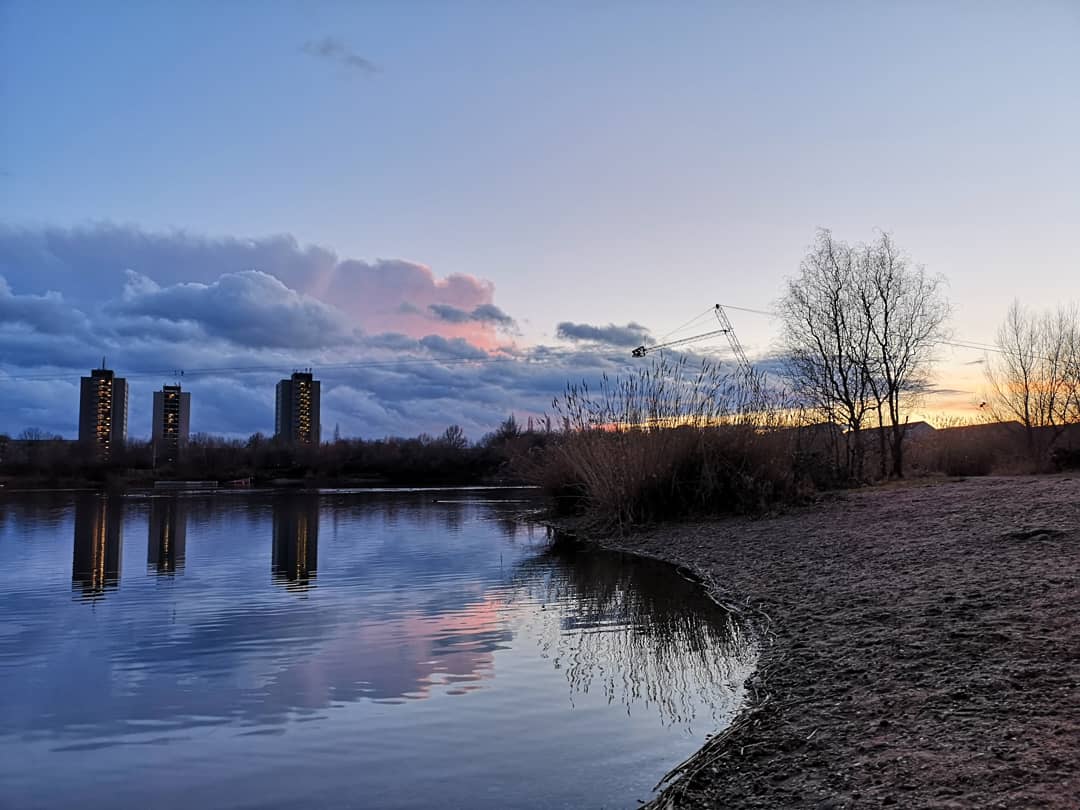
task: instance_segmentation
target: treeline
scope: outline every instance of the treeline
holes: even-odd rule
[[[1023,306],[1018,301],[1013,303],[997,333],[995,343],[996,350],[987,357],[985,373],[988,390],[984,406],[994,421],[1017,421],[1023,426],[1028,453],[1034,458],[1054,452],[1054,446],[1073,425],[1080,424],[1080,311],[1075,304],[1063,304],[1052,310],[1038,311]]]
[[[21,485],[59,486],[83,484],[135,484],[163,479],[224,481],[251,478],[258,484],[284,480],[331,484],[359,483],[397,485],[519,483],[522,479],[511,460],[527,457],[550,440],[550,431],[522,428],[512,416],[478,442],[469,441],[460,427],[451,426],[439,436],[393,437],[374,440],[339,438],[316,447],[294,446],[259,433],[240,441],[200,433],[193,435],[178,462],[156,464],[150,443],[136,440],[114,450],[109,460],[101,462],[90,448],[30,429],[14,439],[0,435],[0,476]]]

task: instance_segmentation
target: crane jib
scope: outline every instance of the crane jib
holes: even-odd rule
[[[632,349],[632,357],[641,358],[654,351],[670,348],[702,340],[721,335],[726,335],[730,346],[740,367],[745,372],[750,372],[752,368],[726,314],[721,305],[716,304],[713,311],[719,323],[722,328],[708,332],[650,346],[642,345]]]

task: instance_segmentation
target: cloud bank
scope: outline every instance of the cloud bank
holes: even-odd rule
[[[642,325],[632,322],[622,326],[611,324],[604,326],[566,322],[562,322],[557,325],[557,336],[562,339],[577,342],[589,342],[611,346],[626,347],[635,347],[641,345],[649,335],[649,331]]]
[[[79,378],[106,357],[108,365],[130,380],[131,394],[130,434],[149,436],[151,393],[184,369],[183,386],[192,392],[192,430],[240,437],[273,430],[274,384],[294,368],[312,366],[323,383],[323,424],[326,437],[339,425],[343,434],[370,437],[441,432],[448,424],[460,424],[473,439],[494,428],[512,411],[522,418],[546,412],[569,380],[593,379],[632,367],[626,347],[639,343],[645,327],[562,324],[558,333],[570,342],[569,347],[515,345],[516,320],[496,304],[494,284],[467,272],[438,275],[425,265],[400,259],[360,260],[283,235],[257,239],[211,238],[183,232],[153,233],[130,227],[105,225],[74,229],[0,227],[0,397],[0,432],[15,435],[30,426],[71,437],[76,434]]]

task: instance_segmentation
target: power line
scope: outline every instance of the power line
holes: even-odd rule
[[[1015,356],[1019,353],[1006,350],[992,344],[966,339],[940,340],[938,344],[964,349],[985,352],[991,352],[1005,356]],[[776,318],[780,315],[775,312],[726,304],[720,304],[725,309],[736,310],[761,315],[772,318]]]
[[[701,313],[695,316],[682,325],[670,331],[656,339],[656,343],[664,343],[673,335],[687,328],[713,313],[713,307],[709,307]]]

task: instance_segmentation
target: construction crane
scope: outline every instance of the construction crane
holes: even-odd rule
[[[743,372],[748,374],[753,370],[725,312],[720,304],[715,304],[713,312],[719,323],[721,328],[704,333],[649,346],[642,345],[632,350],[632,356],[639,358],[658,350],[675,347],[721,335],[725,335],[740,367]]]

